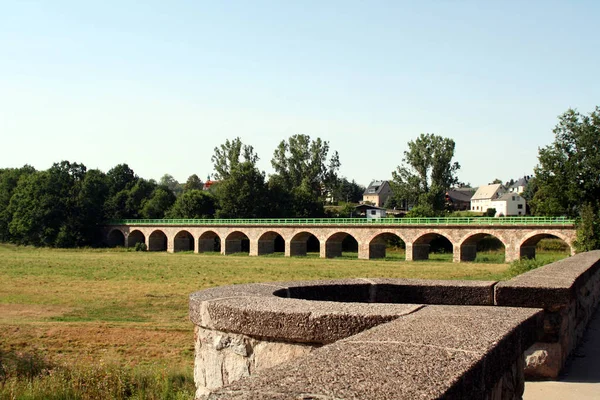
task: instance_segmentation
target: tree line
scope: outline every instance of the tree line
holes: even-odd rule
[[[194,173],[183,185],[167,174],[157,182],[139,177],[127,164],[119,164],[105,173],[96,169],[89,170],[82,164],[63,161],[44,171],[37,171],[30,166],[0,170],[0,241],[41,246],[67,247],[93,245],[99,242],[97,226],[108,220],[134,218],[306,218],[349,216],[352,205],[332,210],[324,207],[325,202],[357,203],[366,188],[339,175],[340,159],[338,152],[330,150],[329,142],[299,134],[281,141],[274,151],[271,162],[274,172],[268,177],[256,166],[259,158],[253,147],[237,138],[227,141],[215,148],[212,158],[215,183],[209,187]],[[538,164],[523,196],[528,200],[533,215],[566,216],[578,219],[578,247],[584,251],[600,247],[600,114],[600,108],[596,107],[588,116],[570,109],[561,116],[554,130],[554,143],[539,149]],[[433,134],[422,134],[416,139],[409,142],[400,165],[391,173],[393,194],[386,205],[389,209],[401,204],[411,209],[410,216],[447,216],[444,194],[449,188],[469,185],[460,182],[457,175],[461,165],[454,160],[455,141]]]
[[[208,186],[195,174],[191,175],[183,185],[167,174],[157,181],[140,177],[126,164],[119,164],[105,173],[97,169],[87,169],[84,164],[66,161],[56,163],[46,170],[38,171],[27,165],[21,168],[0,169],[0,241],[26,245],[60,247],[93,246],[101,242],[99,226],[109,220],[136,218],[253,218],[317,217],[339,216],[324,209],[325,200],[359,202],[365,187],[338,175],[340,164],[338,152],[330,152],[329,143],[318,138],[313,140],[307,135],[296,135],[282,141],[276,149],[271,163],[276,172],[268,178],[256,165],[259,158],[252,146],[242,143],[240,139],[227,140],[214,150],[213,160],[215,182]]]

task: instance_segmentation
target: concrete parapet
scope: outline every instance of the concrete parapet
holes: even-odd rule
[[[196,325],[196,351],[195,374],[199,398],[268,398],[273,392],[275,381],[286,382],[287,390],[272,398],[294,398],[304,393],[330,394],[334,393],[355,398],[386,398],[389,390],[415,397],[429,393],[433,398],[444,393],[449,397],[475,393],[475,398],[491,398],[491,393],[502,393],[501,399],[518,398],[522,393],[522,349],[532,344],[535,339],[538,310],[500,308],[491,306],[494,282],[461,282],[390,279],[351,279],[340,280],[239,285],[209,289],[190,295],[190,318]],[[436,372],[436,386],[426,386],[424,370]],[[257,378],[219,390],[221,386],[258,373]],[[480,306],[426,305],[435,302],[451,304],[475,304]],[[261,365],[274,367],[260,379]],[[364,373],[372,377],[371,381],[356,380],[356,376]],[[365,390],[369,390],[373,396],[364,397]],[[381,375],[372,375],[372,371],[382,371]],[[344,364],[344,368],[329,368]]]
[[[568,358],[579,343],[589,321],[600,300],[600,251],[592,251],[561,260],[518,276],[508,281],[498,283],[495,288],[495,303],[500,306],[544,308],[544,331],[540,341],[527,351],[527,360],[526,374],[532,378],[557,378]]]
[[[228,286],[200,291],[190,295],[190,318],[196,326],[195,378],[198,398],[219,399],[359,398],[363,399],[420,398],[520,399],[523,393],[525,373],[531,377],[556,377],[579,342],[600,299],[600,250],[577,255],[524,274],[505,282],[441,281],[402,279],[356,279],[265,283]]]

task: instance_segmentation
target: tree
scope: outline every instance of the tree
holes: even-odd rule
[[[497,178],[495,179],[490,183],[489,183],[490,185],[497,184],[503,184],[503,181],[501,179]]]
[[[364,186],[357,184],[353,179],[350,183],[347,178],[343,177],[338,180],[337,184],[333,186],[332,190],[330,190],[333,202],[346,202],[357,203],[361,201],[365,188]]]
[[[184,193],[185,191],[196,190],[202,190],[204,185],[203,186],[203,182],[200,179],[196,174],[194,174],[189,176],[184,186]]]
[[[169,188],[161,184],[160,186],[156,187],[149,198],[145,200],[139,214],[143,218],[153,219],[164,218],[166,213],[176,201],[176,196]]]
[[[190,190],[186,190],[182,195],[178,197],[173,206],[166,214],[166,218],[178,218],[201,219],[210,218],[214,217],[216,206],[216,201],[213,195],[198,189],[192,189]]]
[[[159,185],[163,186],[167,188],[176,196],[178,196],[182,193],[184,188],[183,187],[173,176],[169,174],[164,174],[159,181]]]
[[[265,217],[269,212],[270,208],[268,203],[269,197],[264,173],[258,170],[251,161],[245,161],[233,167],[229,173],[228,177],[220,182],[216,189],[216,195],[219,202],[219,208],[217,211],[217,218],[256,218]]]
[[[573,109],[569,109],[559,117],[559,121],[553,131],[555,138],[553,143],[539,150],[538,160],[539,164],[535,169],[537,189],[532,201],[532,207],[538,215],[565,215],[573,217],[580,215],[584,204],[589,204],[595,215],[599,209],[600,193],[600,151],[600,107],[597,106],[593,112],[588,115],[583,115]]]
[[[11,198],[8,211],[11,215],[9,230],[12,241],[21,244],[43,245],[61,247],[69,247],[92,244],[96,231],[96,224],[100,222],[103,197],[108,191],[102,174],[97,172],[87,174],[85,165],[64,161],[56,164],[46,171],[31,174],[20,180]]]
[[[574,244],[578,252],[582,252],[594,250],[600,248],[600,216],[591,204],[587,203],[582,206],[580,217],[577,222],[577,237]]]
[[[397,167],[397,170],[392,172],[393,180],[390,182],[397,202],[407,201],[409,206],[417,207],[416,210],[422,210],[427,216],[444,211],[444,195],[447,189],[458,183],[456,173],[460,168],[459,162],[451,162],[454,156],[455,142],[451,139],[431,134],[421,134],[419,138],[408,143],[409,150],[404,152],[403,165]]]
[[[111,196],[116,194],[122,190],[129,189],[134,185],[138,178],[135,174],[133,170],[126,164],[119,164],[108,171],[106,175],[107,175],[109,186]]]
[[[214,176],[216,180],[223,180],[228,178],[232,171],[234,169],[242,162],[239,158],[243,156],[243,161],[255,166],[259,158],[251,145],[244,145],[239,137],[237,137],[230,142],[228,138],[225,143],[217,147],[214,148],[214,155],[210,158],[214,166],[215,172]]]
[[[26,164],[23,168],[18,168],[4,169],[0,170],[0,242],[6,242],[10,240],[9,224],[12,219],[12,215],[8,210],[11,198],[18,183],[21,178],[28,175],[36,172],[34,168]]]
[[[302,186],[309,189],[314,197],[320,198],[325,191],[336,186],[338,179],[337,175],[340,165],[339,156],[336,150],[328,160],[329,143],[318,138],[314,141],[307,135],[298,134],[290,137],[287,142],[282,140],[275,151],[271,163],[276,173],[273,179],[286,190],[291,192],[295,188]]]

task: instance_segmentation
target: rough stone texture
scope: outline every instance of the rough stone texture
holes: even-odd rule
[[[258,371],[254,377],[238,381],[211,394],[208,399],[385,399],[393,398],[406,399],[468,398],[473,399],[517,399],[522,395],[523,383],[519,363],[522,358],[522,348],[529,345],[533,339],[527,333],[538,319],[539,312],[535,310],[511,310],[489,307],[427,306],[417,312],[313,351],[310,356],[296,359],[265,371]],[[491,315],[505,325],[491,329],[486,317]],[[442,315],[453,316],[439,320]]]
[[[589,321],[600,300],[600,250],[584,253],[550,264],[496,285],[495,290],[495,304],[503,306],[540,307],[545,310],[544,316],[543,333],[539,343],[527,351],[526,364],[526,375],[530,378],[556,378],[582,337]]]
[[[493,300],[494,286],[497,282],[489,281],[451,281],[415,279],[385,279],[378,278],[368,280],[376,287],[371,291],[375,293],[373,301],[379,303],[404,303],[452,305],[494,305]]]
[[[561,345],[557,343],[544,343],[538,342],[525,351],[525,357],[526,363],[524,371],[527,376],[538,377],[557,377],[563,366],[563,358]]]
[[[195,326],[195,360],[194,377],[197,387],[196,398],[207,395],[213,390],[253,374],[257,370],[273,367],[279,364],[308,354],[316,346],[263,340],[244,335],[217,331]]]
[[[161,230],[168,237],[167,251],[174,251],[173,238],[182,231],[188,231],[196,243],[204,235],[216,235],[222,242],[221,250],[225,255],[242,250],[234,242],[239,239],[240,234],[245,235],[250,241],[249,254],[254,255],[264,254],[259,249],[259,242],[273,241],[276,235],[281,235],[285,242],[285,256],[299,256],[306,255],[306,240],[312,234],[320,241],[320,257],[335,257],[341,254],[339,250],[340,238],[348,234],[357,239],[359,250],[359,258],[375,258],[382,257],[382,248],[375,248],[371,255],[370,243],[378,244],[383,234],[395,235],[404,241],[406,248],[406,260],[428,259],[428,242],[436,235],[446,236],[453,246],[453,260],[457,262],[474,259],[473,249],[467,247],[471,244],[473,236],[492,235],[498,238],[505,246],[505,260],[508,262],[520,259],[522,251],[524,256],[531,256],[531,246],[546,235],[553,235],[565,241],[571,248],[574,255],[573,243],[576,235],[574,225],[542,225],[520,226],[496,225],[483,226],[469,225],[379,225],[375,223],[366,225],[324,225],[308,224],[304,226],[296,224],[268,225],[233,225],[229,226],[219,225],[169,225],[165,226],[147,225],[109,225],[105,227],[105,235],[107,242],[112,230],[119,230],[125,237],[124,243],[129,247],[141,239],[128,240],[129,234],[141,235],[149,246],[148,238],[154,232]],[[205,247],[198,242],[198,251],[212,251],[213,241]]]

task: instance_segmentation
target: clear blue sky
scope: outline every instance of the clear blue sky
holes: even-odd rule
[[[422,133],[433,133],[455,139],[460,180],[480,186],[498,178],[505,180],[532,173],[539,147],[551,143],[558,116],[571,107],[588,114],[600,103],[600,1],[584,1],[146,1],[0,1],[0,167],[17,167],[28,164],[42,170],[63,159],[106,171],[119,163],[127,163],[140,177],[158,179],[167,172],[183,183],[194,172],[204,179],[212,170],[211,158],[214,147],[235,136],[254,146],[260,157],[259,168],[271,174],[270,161],[277,143],[299,132],[326,140],[341,154],[341,174],[366,186],[371,179],[388,179],[401,161],[408,142]]]

